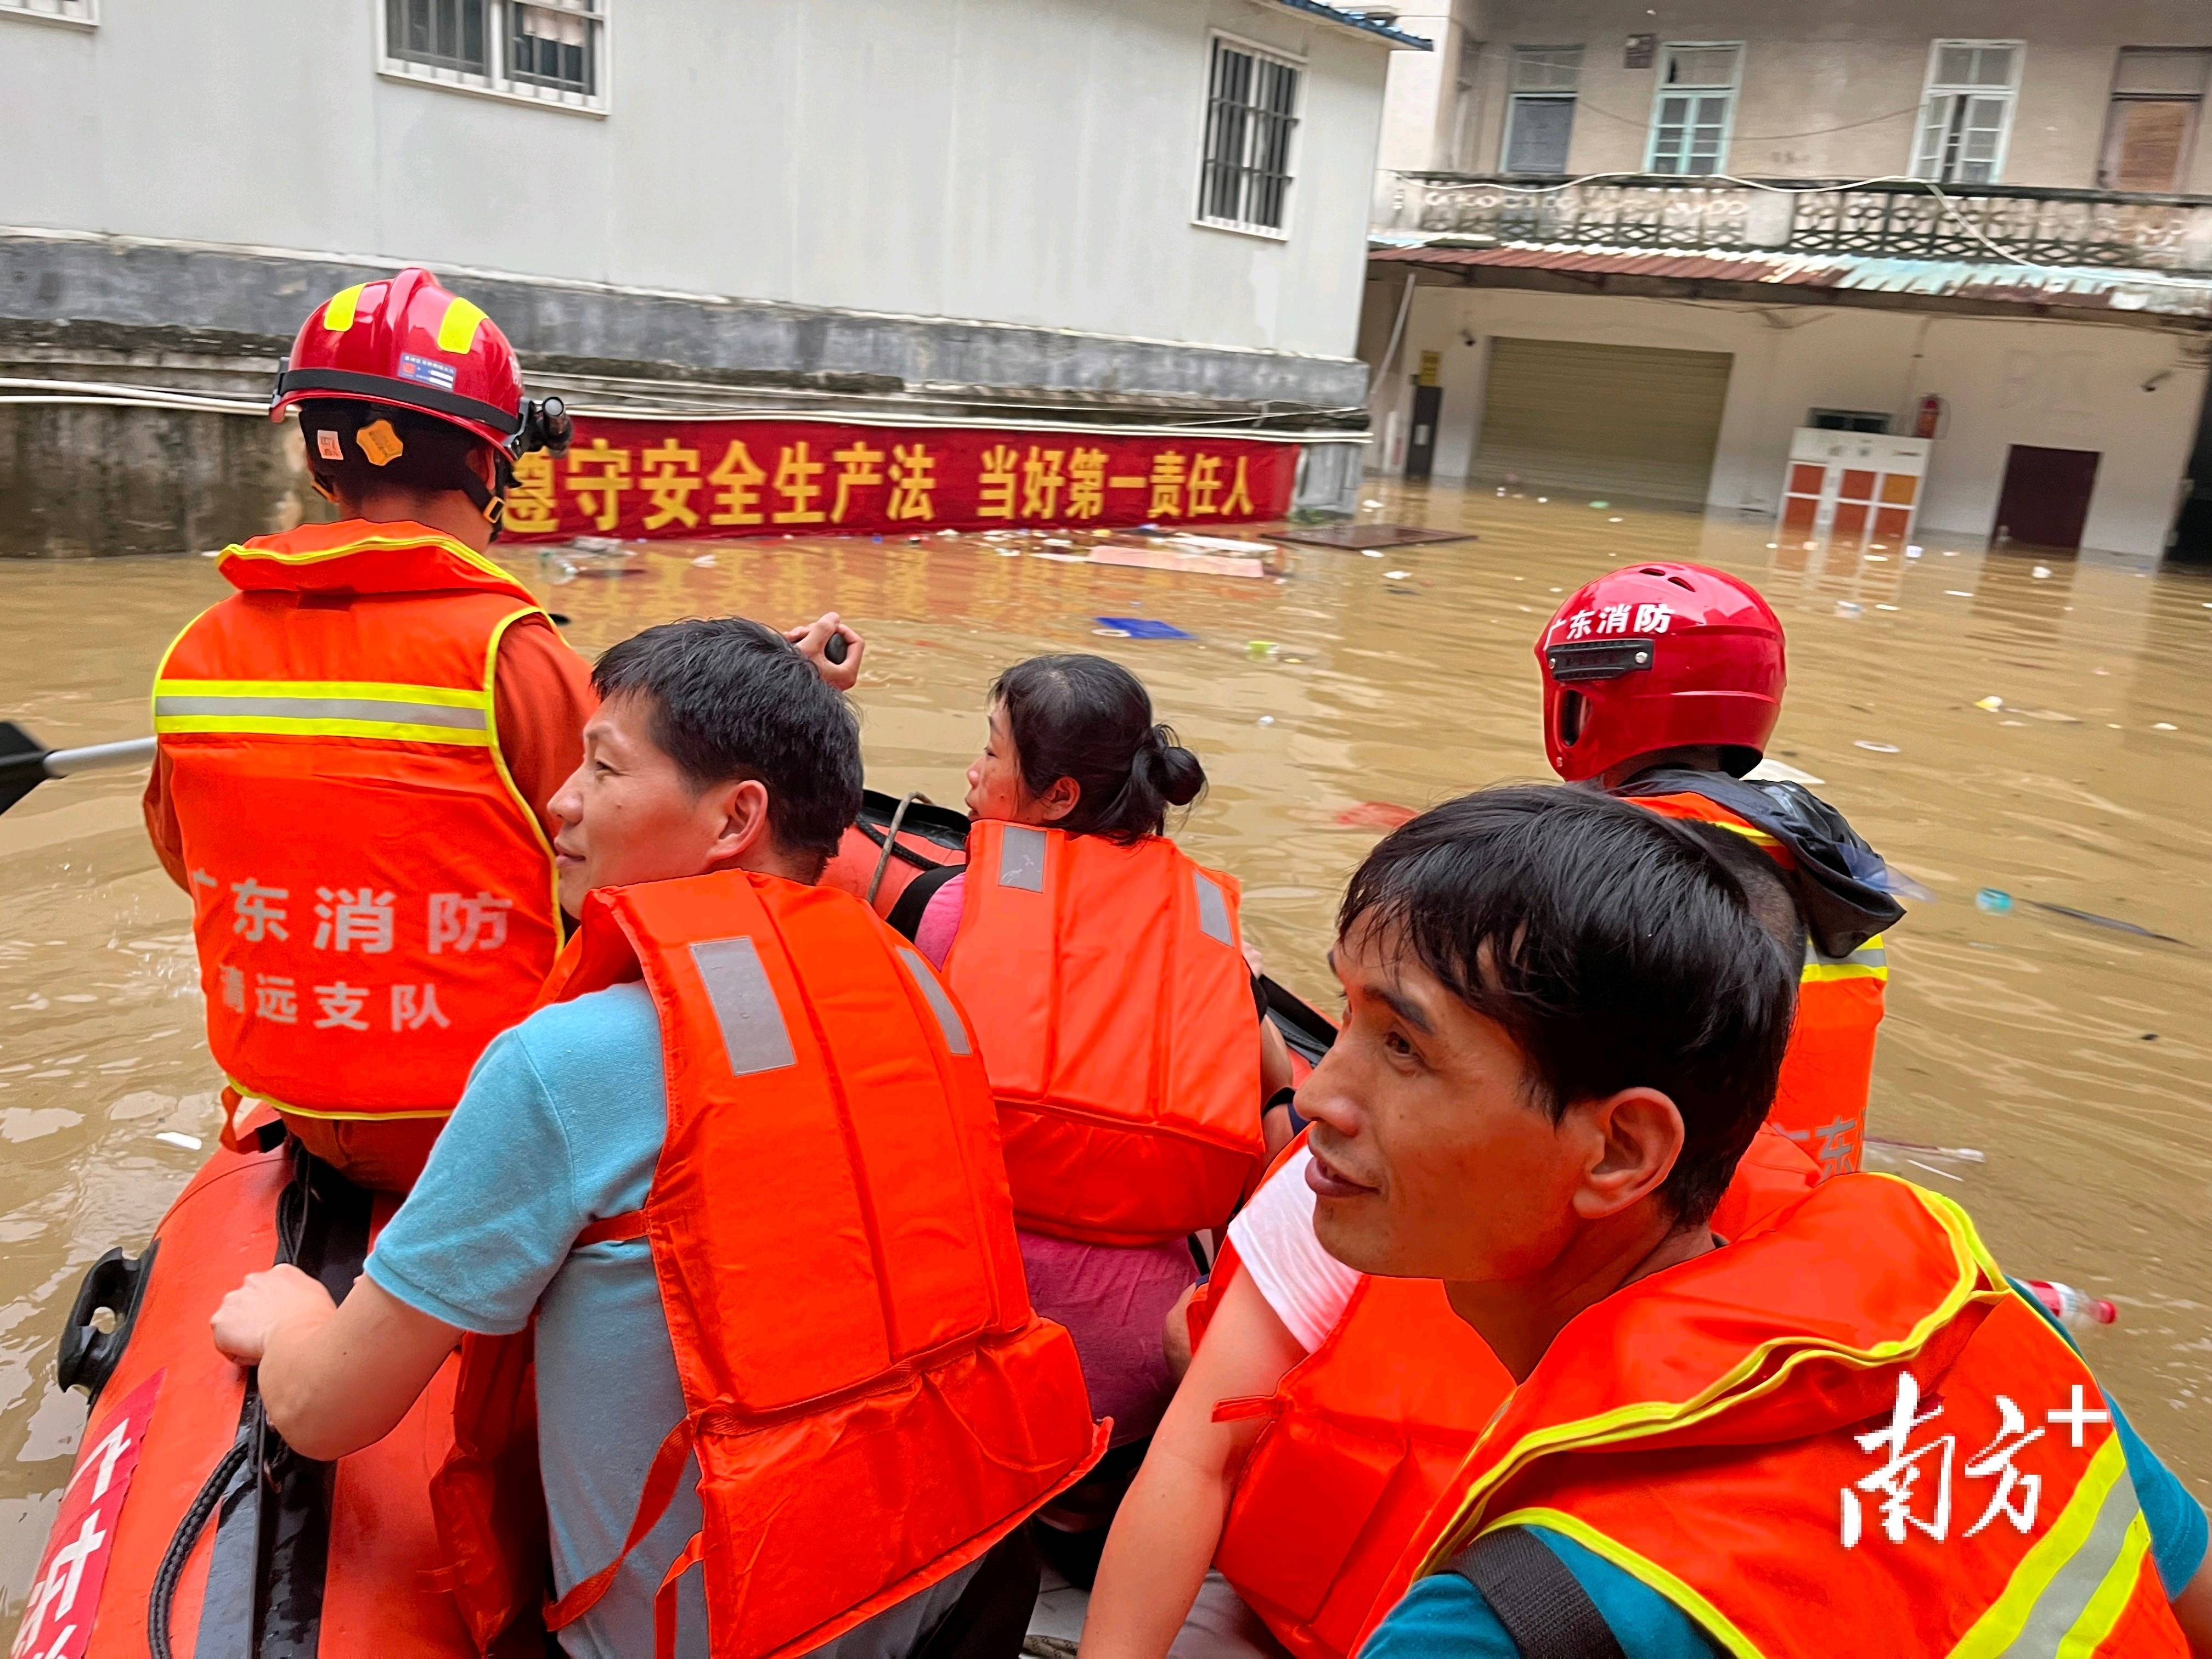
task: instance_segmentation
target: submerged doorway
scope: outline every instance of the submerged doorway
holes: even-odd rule
[[[2010,449],[1993,530],[1993,539],[2063,550],[2077,550],[2081,545],[2101,453],[2014,445]]]

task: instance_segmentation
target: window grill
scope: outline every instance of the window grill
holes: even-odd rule
[[[98,21],[94,0],[0,0],[0,15],[9,14],[94,25]]]
[[[1197,216],[1205,222],[1241,229],[1281,234],[1286,222],[1301,71],[1297,64],[1218,38],[1213,46]]]
[[[583,109],[604,108],[605,0],[385,0],[384,70],[389,73],[453,87]]]

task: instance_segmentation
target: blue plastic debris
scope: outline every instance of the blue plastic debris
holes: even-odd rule
[[[1098,617],[1094,620],[1103,626],[1120,629],[1131,638],[1150,640],[1191,640],[1196,636],[1170,624],[1149,618]]]

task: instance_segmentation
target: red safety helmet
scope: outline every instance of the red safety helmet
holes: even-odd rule
[[[1778,718],[1786,672],[1784,632],[1773,611],[1749,584],[1718,570],[1687,563],[1655,562],[1616,570],[1577,590],[1557,611],[1534,647],[1545,690],[1544,719],[1547,758],[1561,777],[1571,782],[1592,779],[1641,756],[1680,746],[1718,745],[1729,769],[1740,775],[1759,762]]]
[[[447,290],[424,269],[410,267],[387,278],[353,285],[331,296],[307,318],[278,377],[270,410],[273,421],[298,402],[318,398],[361,400],[419,412],[458,425],[494,447],[508,463],[537,447],[565,448],[566,417],[557,398],[539,404],[526,399],[516,355],[504,334],[478,306]]]

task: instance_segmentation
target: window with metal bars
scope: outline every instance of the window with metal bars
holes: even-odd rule
[[[1933,46],[1912,168],[1916,177],[1947,183],[1986,185],[1998,181],[2018,83],[2023,43],[2017,41],[1936,40]]]
[[[0,0],[0,15],[13,15],[90,25],[98,23],[95,0]]]
[[[584,109],[603,108],[605,0],[385,0],[384,70],[411,78]]]
[[[1204,223],[1279,235],[1286,227],[1302,70],[1295,62],[1219,37],[1213,43],[1196,217]]]

